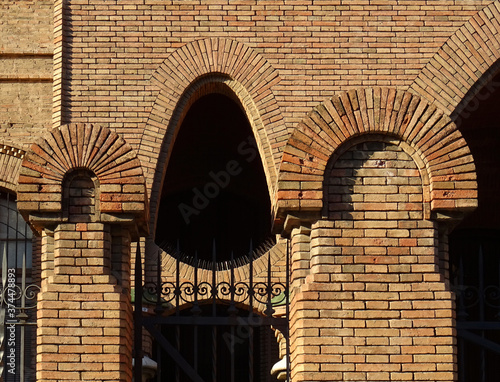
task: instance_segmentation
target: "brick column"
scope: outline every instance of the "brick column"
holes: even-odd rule
[[[18,207],[25,218],[42,236],[42,279],[38,310],[37,357],[37,381],[73,381],[77,380],[110,381],[132,381],[132,310],[130,288],[131,241],[147,233],[146,199],[144,181],[140,164],[131,148],[116,134],[95,125],[64,125],[50,133],[47,138],[34,145],[24,159],[19,182]]]
[[[382,381],[417,380],[452,381],[454,377],[453,299],[444,275],[440,271],[438,255],[440,249],[438,223],[426,218],[423,188],[419,170],[409,154],[395,143],[367,142],[356,145],[339,157],[327,175],[325,187],[327,197],[324,217],[311,225],[310,236],[310,272],[293,291],[291,306],[292,381]],[[296,228],[293,232],[299,238],[300,230]]]
[[[311,273],[311,249],[310,245],[311,225],[311,216],[304,216],[298,217],[289,215],[285,222],[283,235],[289,237],[291,244],[291,251],[290,256],[291,260],[290,301],[290,315],[289,319],[290,339],[290,360],[292,380],[315,370],[319,370],[319,365],[313,365],[317,360],[310,357],[306,350],[311,345],[307,343],[307,338],[310,338],[319,336],[319,329],[312,326],[303,324],[307,322],[304,319],[308,317],[319,317],[313,306],[317,301],[317,296],[311,296],[303,293],[303,289]]]
[[[359,88],[340,93],[310,111],[293,132],[284,151],[279,177],[275,211],[275,227],[281,227],[285,217],[321,212],[321,218],[311,224],[310,245],[310,272],[293,291],[291,305],[292,381],[380,381],[417,380],[452,381],[456,376],[453,299],[447,280],[446,232],[441,227],[443,218],[457,218],[477,207],[477,186],[474,162],[466,142],[448,116],[413,94],[390,88]],[[301,263],[294,269],[303,269]]]
[[[38,323],[40,330],[38,335],[37,380],[98,380],[103,381],[114,380],[127,381],[131,380],[131,335],[132,329],[130,296],[129,290],[124,289],[110,273],[111,236],[109,232],[109,226],[101,223],[69,223],[57,225],[54,235],[54,273],[43,286],[40,294],[39,315]]]

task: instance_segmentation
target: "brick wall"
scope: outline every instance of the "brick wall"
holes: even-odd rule
[[[24,157],[18,189],[21,211],[42,236],[42,272],[41,319],[46,320],[40,328],[40,371],[52,373],[60,360],[67,378],[98,378],[73,362],[83,362],[82,354],[58,344],[61,339],[84,341],[76,328],[84,324],[83,317],[63,318],[88,299],[106,301],[108,291],[127,313],[131,306],[109,284],[130,287],[129,233],[121,232],[120,224],[108,224],[116,213],[144,233],[148,221],[153,223],[170,152],[183,117],[195,98],[213,91],[234,93],[251,122],[263,161],[274,207],[276,232],[291,236],[293,285],[292,324],[294,380],[454,380],[452,297],[446,286],[447,262],[447,229],[439,220],[469,212],[476,207],[477,187],[474,162],[466,143],[453,121],[457,118],[454,108],[479,89],[486,73],[500,57],[500,2],[488,0],[341,1],[275,0],[229,2],[216,0],[149,1],[59,0],[55,1],[2,1],[0,67],[0,138],[7,148],[0,158],[10,168],[2,173],[1,185],[14,190]],[[58,299],[67,296],[68,273],[56,277],[66,262],[110,275],[101,294],[86,277],[77,285],[75,301],[63,308]],[[62,194],[63,178],[75,167],[89,169],[96,178],[94,204],[84,195]],[[81,212],[83,206],[91,221],[63,222],[53,238],[51,233],[63,219],[62,210]],[[110,325],[129,329],[129,313],[111,320]],[[85,248],[75,257],[62,255],[78,244]],[[101,255],[92,256],[94,242],[102,242]],[[151,197],[152,219],[142,212],[148,208],[146,193]],[[96,361],[96,372],[103,372],[107,361]],[[276,251],[274,263],[283,265],[282,254]],[[68,355],[64,361],[56,355],[64,348]],[[99,316],[98,304],[88,310]],[[111,345],[130,347],[126,334],[124,343]],[[128,354],[116,364],[129,362]]]
[[[7,0],[1,2],[0,9],[0,142],[13,145],[18,148],[27,149],[36,137],[41,136],[46,128],[50,126],[50,120],[52,109],[52,55],[53,47],[52,24],[52,1],[43,0],[39,1],[15,1]]]
[[[161,146],[164,134],[154,135],[161,128],[157,123],[145,129],[151,122],[159,122],[153,111],[157,107],[164,107],[163,103],[153,106],[160,90],[150,77],[165,63],[177,61],[174,81],[184,81],[193,67],[200,67],[212,60],[206,54],[208,48],[192,46],[187,56],[183,54],[178,58],[172,55],[178,49],[197,40],[208,38],[222,38],[242,43],[268,62],[279,74],[278,82],[272,84],[271,91],[277,102],[286,129],[273,139],[282,143],[303,117],[312,107],[339,91],[364,86],[389,86],[408,89],[425,65],[448,39],[475,14],[492,1],[417,1],[413,2],[393,1],[376,4],[354,1],[344,4],[333,1],[314,4],[310,1],[246,1],[233,4],[199,1],[153,2],[131,1],[126,3],[103,1],[72,1],[64,12],[74,28],[63,37],[72,48],[66,57],[72,61],[66,76],[71,76],[71,88],[62,100],[72,107],[65,122],[90,122],[104,124],[122,135],[134,147],[141,145],[140,158],[146,168],[155,168],[156,154]],[[175,100],[185,90],[184,86],[174,93]],[[145,176],[151,183],[154,171]],[[278,154],[283,148],[282,144],[276,147]]]

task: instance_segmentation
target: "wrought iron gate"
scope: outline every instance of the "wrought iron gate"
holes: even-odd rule
[[[227,280],[217,280],[219,264],[217,264],[214,245],[209,280],[198,280],[199,263],[197,257],[193,259],[193,276],[191,281],[180,281],[180,256],[176,256],[176,272],[174,281],[163,281],[160,255],[158,258],[156,282],[143,285],[141,278],[142,270],[139,244],[137,248],[135,271],[135,323],[134,380],[140,382],[142,369],[142,330],[143,326],[152,336],[156,344],[157,380],[187,381],[202,382],[227,380],[232,382],[246,380],[252,382],[260,380],[255,371],[257,362],[255,358],[261,356],[255,347],[260,337],[255,334],[272,328],[280,331],[286,342],[286,372],[289,376],[289,349],[288,328],[289,306],[289,278],[290,270],[288,244],[287,242],[285,278],[283,282],[273,280],[273,273],[270,250],[262,256],[267,256],[266,280],[254,281],[254,263],[258,255],[250,250],[248,258],[248,281],[237,281],[235,276],[236,264],[231,255],[231,260],[223,265],[230,275]],[[154,315],[143,315],[143,301],[154,305]],[[277,317],[275,307],[282,305],[283,313]],[[260,313],[255,312],[256,305],[261,306]],[[166,370],[168,359],[171,367]],[[200,349],[200,344],[205,344],[204,349]],[[241,345],[246,343],[246,349]],[[249,373],[243,377],[242,373]]]
[[[452,254],[452,277],[457,298],[456,312],[457,320],[458,350],[458,363],[459,381],[497,382],[500,371],[500,242],[497,232],[482,231],[462,232],[451,241],[450,253]]]
[[[0,192],[0,362],[0,381],[7,382],[16,382],[35,381],[36,299],[39,288],[32,273],[32,232],[16,209],[15,196],[7,193]]]

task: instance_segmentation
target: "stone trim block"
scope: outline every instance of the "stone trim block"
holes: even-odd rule
[[[0,186],[10,190],[16,191],[17,187],[17,179],[19,175],[20,170],[22,161],[25,155],[25,151],[19,148],[14,147],[4,144],[0,144]]]

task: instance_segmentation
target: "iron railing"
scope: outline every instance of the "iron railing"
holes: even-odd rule
[[[135,299],[135,379],[139,380],[142,355],[140,333],[143,325],[153,337],[157,344],[156,359],[158,366],[158,382],[162,374],[162,354],[167,354],[175,363],[175,370],[170,374],[173,381],[189,380],[199,382],[211,380],[217,381],[222,373],[219,369],[222,362],[226,367],[224,374],[226,379],[232,382],[236,381],[236,369],[241,367],[241,358],[234,349],[238,345],[244,341],[247,345],[248,365],[243,368],[248,371],[248,381],[253,382],[259,379],[254,375],[255,365],[255,340],[254,331],[263,328],[274,328],[280,330],[287,342],[286,349],[288,354],[289,280],[290,267],[287,242],[285,280],[274,280],[270,250],[266,252],[267,259],[266,276],[256,281],[254,266],[257,255],[250,249],[248,259],[248,277],[245,281],[237,280],[235,274],[235,263],[232,257],[223,267],[229,274],[226,280],[219,280],[215,243],[213,247],[211,273],[203,280],[199,280],[199,268],[196,254],[193,263],[192,280],[181,280],[181,256],[176,256],[175,273],[170,281],[162,273],[162,262],[160,252],[157,258],[157,267],[156,281],[147,283],[143,287],[141,278],[142,272],[139,246],[136,254]],[[210,344],[201,355],[199,350],[201,334],[201,328],[210,328]],[[201,362],[207,363],[208,353],[211,365],[210,376],[200,377]],[[186,348],[186,341],[181,338],[186,332],[186,327],[191,327],[192,333],[189,337],[190,349],[185,350],[190,356],[185,355],[182,348]],[[154,307],[154,315],[141,315],[143,302]],[[278,316],[275,309],[276,305],[284,305],[284,312]],[[231,351],[225,353],[221,352],[221,339]],[[166,326],[172,334],[170,339],[164,332]],[[228,359],[220,361],[221,354],[226,354]],[[243,341],[241,332],[245,333]]]
[[[498,366],[500,362],[500,250],[497,237],[476,232],[472,234],[463,233],[451,246],[453,287],[456,295],[456,310],[458,345],[458,367],[459,381],[463,382],[472,380],[480,382],[493,382],[498,380]]]

